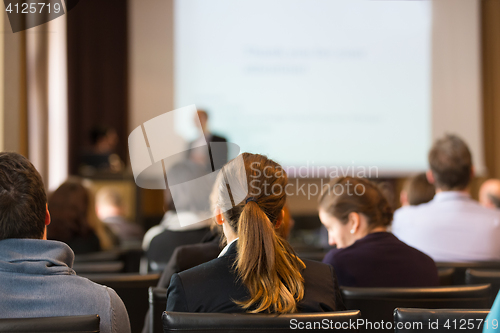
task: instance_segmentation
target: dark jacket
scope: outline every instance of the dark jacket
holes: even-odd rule
[[[247,287],[242,284],[233,268],[233,264],[236,259],[237,242],[234,242],[223,256],[172,276],[167,295],[167,311],[186,312],[207,312],[240,313],[245,311],[232,300],[242,301],[249,298]],[[298,312],[327,312],[343,310],[344,306],[339,290],[334,270],[331,266],[303,259],[306,267],[302,274],[305,281],[305,296],[298,304]]]
[[[341,286],[364,287],[430,287],[439,285],[438,272],[434,261],[428,256],[402,242],[389,232],[378,232],[369,234],[348,247],[340,249],[332,249],[326,255],[322,262],[332,265],[338,273],[338,281]]]

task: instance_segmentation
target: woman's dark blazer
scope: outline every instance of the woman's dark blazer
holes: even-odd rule
[[[182,312],[204,312],[227,313],[238,313],[245,312],[241,307],[235,304],[233,300],[241,301],[249,298],[249,294],[247,289],[238,278],[232,267],[236,259],[237,240],[228,249],[225,255],[221,257],[179,273],[174,274],[171,279],[167,294],[167,311]],[[298,304],[298,312],[331,312],[345,309],[340,293],[335,272],[332,266],[308,260],[303,260],[306,266],[302,274],[305,281],[305,292],[304,297]]]

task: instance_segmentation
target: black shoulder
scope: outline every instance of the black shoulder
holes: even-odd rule
[[[174,273],[171,278],[171,280],[167,292],[167,304],[166,309],[167,311],[184,312],[189,312],[189,309],[187,300],[182,280],[177,273]]]
[[[200,264],[196,266],[185,270],[179,273],[183,280],[184,281],[199,280],[201,277],[210,275],[211,276],[216,276],[221,274],[227,271],[232,265],[232,261],[229,257],[225,256],[220,258],[216,258],[204,263]]]
[[[210,141],[215,142],[227,142],[226,138],[224,138],[224,137],[213,134],[212,135],[212,140]]]

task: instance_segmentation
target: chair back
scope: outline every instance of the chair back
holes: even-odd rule
[[[490,285],[480,285],[476,286],[431,287],[425,288],[365,288],[341,287],[343,298],[347,309],[355,309],[360,310],[363,315],[363,319],[371,322],[392,321],[394,308],[428,308],[432,309],[441,308],[474,309],[482,309],[487,308],[490,303],[490,299],[491,289]]]
[[[144,324],[144,319],[148,310],[148,291],[149,287],[157,285],[159,278],[159,274],[152,274],[144,275],[124,273],[125,274],[107,274],[83,275],[90,280],[99,284],[105,285],[115,290],[126,306],[129,316],[131,328],[131,332],[140,332]]]
[[[124,263],[121,261],[113,261],[109,262],[103,261],[101,262],[85,262],[75,263],[73,266],[74,271],[79,275],[96,274],[105,274],[118,273],[122,273],[124,269]]]
[[[485,284],[490,284],[492,288],[491,293],[491,302],[494,301],[500,289],[500,270],[488,270],[468,269],[466,272],[466,282],[468,285]]]
[[[109,251],[104,251],[94,252],[82,254],[75,254],[74,263],[84,263],[101,262],[118,261],[120,260],[121,252],[120,250],[107,250]]]
[[[164,312],[162,318],[164,332],[189,333],[198,333],[210,331],[220,333],[235,333],[248,332],[271,333],[277,332],[281,333],[288,332],[296,332],[300,330],[304,330],[308,332],[324,332],[328,330],[340,332],[358,332],[354,325],[360,317],[360,311],[338,311],[340,312],[318,313],[304,313],[276,315],[272,314],[238,314],[216,313],[196,313]]]
[[[24,333],[39,332],[47,332],[84,333],[96,333],[100,332],[100,317],[97,315],[82,315],[80,316],[45,317],[39,318],[14,318],[0,319],[0,332],[9,332],[13,333],[20,332]]]
[[[167,289],[163,288],[151,287],[149,289],[149,327],[151,333],[163,333],[162,314],[166,308]]]
[[[408,333],[412,332],[429,333],[446,333],[463,330],[472,333],[481,333],[483,329],[484,325],[488,325],[484,322],[490,310],[462,309],[422,309],[396,308],[394,312],[394,317],[395,333]]]
[[[452,281],[452,285],[462,285],[466,284],[465,279],[465,273],[467,269],[487,269],[500,270],[500,262],[481,262],[465,263],[443,262],[436,262],[438,269],[447,268],[454,268],[455,270]]]
[[[442,286],[448,286],[453,285],[453,278],[455,275],[455,268],[449,267],[447,268],[443,267],[438,269],[439,285]]]
[[[145,253],[141,248],[131,248],[127,249],[120,249],[96,252],[92,253],[80,254],[75,255],[74,265],[82,267],[81,264],[92,264],[106,262],[108,263],[113,262],[122,262],[123,264],[118,271],[91,271],[87,270],[81,272],[86,274],[93,273],[97,273],[101,274],[118,272],[129,273],[138,273],[139,271],[141,259]],[[84,269],[90,265],[83,265]]]

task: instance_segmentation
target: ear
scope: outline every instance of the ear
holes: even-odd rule
[[[426,176],[429,183],[433,185],[435,184],[435,180],[433,174],[431,170],[429,170],[426,172]]]
[[[214,216],[215,220],[218,225],[223,225],[224,222],[224,218],[221,211],[219,207],[216,207],[214,211]]]
[[[361,220],[359,213],[353,212],[348,215],[348,222],[350,225],[350,230],[351,234],[353,234],[357,232],[359,230],[360,226],[360,218]]]
[[[285,212],[283,208],[278,216],[278,217],[275,224],[275,229],[276,229],[280,228],[284,220],[284,216]]]
[[[475,170],[474,166],[472,166],[471,169],[470,180],[472,181],[474,178],[476,173]]]
[[[45,222],[46,227],[47,226],[49,225],[51,221],[50,214],[48,208],[48,204],[46,204]]]

